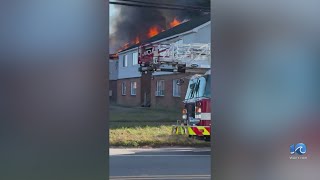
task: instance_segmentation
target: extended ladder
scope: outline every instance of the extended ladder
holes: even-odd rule
[[[205,70],[210,69],[211,65],[211,52],[210,43],[206,44],[198,43],[194,43],[190,44],[146,44],[139,47],[139,55],[138,62],[140,65],[139,71],[143,72],[150,71],[158,71],[181,72],[190,72],[200,70]]]

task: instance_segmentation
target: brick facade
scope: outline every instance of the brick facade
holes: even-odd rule
[[[173,90],[174,80],[191,76],[191,74],[187,74],[177,73],[179,74],[160,75],[156,76],[152,76],[150,80],[150,88],[145,87],[141,87],[141,78],[133,78],[121,79],[117,80],[117,104],[121,105],[130,106],[140,106],[144,104],[144,98],[141,94],[147,89],[150,89],[150,102],[151,108],[170,109],[179,109],[183,108],[183,101],[187,90],[188,84],[188,79],[184,79],[185,82],[180,86],[180,97],[173,96]],[[164,96],[156,96],[157,81],[164,80],[165,91],[164,92]],[[137,86],[136,95],[131,95],[131,82],[137,82]],[[126,95],[122,95],[122,83],[126,83]]]
[[[140,93],[141,86],[141,82],[140,78],[128,78],[126,79],[118,79],[117,82],[117,90],[118,88],[117,97],[117,104],[121,105],[130,106],[141,106],[141,91]],[[136,95],[131,95],[131,82],[136,82],[137,84]],[[125,83],[126,85],[126,95],[123,95],[122,92],[122,83]]]
[[[117,102],[118,91],[117,86],[117,80],[109,80],[109,98],[111,103],[113,103]]]
[[[174,83],[173,80],[184,78],[188,76],[190,76],[190,74],[183,74],[177,73],[179,74],[161,75],[157,76],[153,76],[153,77],[151,81],[151,106],[152,108],[171,109],[182,109],[183,107],[183,101],[187,90],[188,84],[188,79],[184,79],[184,83],[180,86],[180,97],[177,97],[173,96],[173,87]],[[165,86],[164,96],[156,96],[156,93],[157,81],[164,80],[164,88]]]

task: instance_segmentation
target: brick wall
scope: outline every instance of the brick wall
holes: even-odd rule
[[[183,105],[182,100],[183,102],[186,93],[189,81],[188,79],[184,79],[184,83],[180,86],[181,90],[180,97],[174,97],[173,94],[173,80],[178,79],[185,77],[190,76],[190,74],[184,74],[178,73],[180,74],[161,75],[157,76],[153,76],[152,80],[151,81],[151,106],[152,108],[171,109],[176,109],[178,110],[183,108]],[[155,92],[156,92],[157,80],[164,80],[165,82],[165,89],[164,96],[156,96]]]
[[[190,73],[176,73],[178,74],[160,75],[148,77],[143,80],[139,77],[140,78],[117,79],[117,104],[121,105],[130,106],[140,106],[144,103],[144,99],[142,95],[142,92],[150,92],[150,98],[151,108],[167,109],[174,110],[181,110],[184,106],[183,102],[187,89],[189,81],[187,77],[191,77],[193,75]],[[180,86],[181,90],[180,93],[180,97],[173,96],[173,80],[179,79],[184,78],[184,83]],[[158,80],[164,80],[165,86],[164,92],[164,96],[156,96],[156,88]],[[137,83],[136,95],[131,95],[131,82],[136,81]],[[126,84],[126,95],[122,95],[122,84],[124,81]]]
[[[130,106],[141,106],[141,93],[140,91],[141,87],[141,83],[140,78],[129,78],[127,79],[118,79],[117,82],[117,90],[118,88],[117,97],[117,104],[121,105]],[[131,82],[137,82],[137,86],[136,95],[131,95]],[[126,85],[126,95],[122,95],[122,85],[123,81]]]
[[[143,73],[141,77],[141,84],[143,88],[142,87],[140,91],[141,93],[141,103],[146,107],[150,107],[151,103],[152,94],[151,89],[151,83],[152,73],[150,72],[146,73]]]
[[[107,92],[112,94],[109,94],[110,102],[116,102],[117,100],[118,93],[117,84],[117,80],[109,80],[109,92]]]

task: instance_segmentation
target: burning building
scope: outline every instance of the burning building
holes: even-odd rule
[[[120,6],[113,6],[113,8],[116,8],[118,12],[118,16],[114,18],[110,19],[112,28],[113,30],[109,38],[110,49],[109,52],[114,53],[126,49],[130,46],[143,42],[156,35],[167,30],[176,26],[190,19],[204,15],[204,12],[200,11],[182,10],[172,10],[142,7]],[[180,4],[184,5],[193,6],[210,7],[210,0],[162,0],[156,2],[161,3]],[[146,2],[145,4],[150,3],[150,0],[140,0],[140,2]]]
[[[150,106],[156,108],[176,108],[179,103],[182,107],[182,100],[184,99],[184,95],[187,89],[187,82],[181,86],[178,86],[176,82],[181,78],[187,75],[182,73],[160,72],[156,72],[152,74],[141,74],[138,70],[139,66],[138,61],[138,51],[139,43],[187,43],[185,44],[194,43],[210,43],[211,37],[211,26],[210,15],[206,15],[191,19],[188,21],[180,21],[177,19],[173,19],[170,29],[165,30],[151,27],[152,33],[148,34],[148,38],[140,41],[118,52],[119,57],[118,68],[118,75],[117,86],[118,92],[117,99],[117,103],[122,105],[141,106]]]

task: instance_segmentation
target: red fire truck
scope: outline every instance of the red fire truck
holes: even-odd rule
[[[148,71],[154,72],[158,71],[177,72],[183,73],[190,72],[194,74],[188,78],[189,80],[188,88],[184,100],[184,108],[182,111],[182,120],[178,120],[177,124],[173,129],[176,134],[181,128],[183,132],[188,134],[191,137],[195,137],[210,141],[211,117],[211,106],[210,108],[211,100],[211,76],[210,72],[211,64],[211,55],[210,44],[192,43],[194,44],[144,44],[139,47],[139,55],[138,62],[140,65],[139,71],[143,73]],[[185,82],[181,78],[180,83]]]

